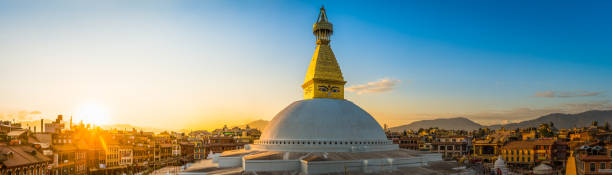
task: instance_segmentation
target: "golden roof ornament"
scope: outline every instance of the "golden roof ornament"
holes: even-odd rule
[[[333,34],[333,26],[330,22],[329,24],[327,17],[324,7],[322,6],[320,10],[320,12],[317,18],[317,20],[315,24],[313,24],[313,35],[315,36],[317,45],[318,44],[329,44],[331,35]]]
[[[342,73],[334,54],[329,44],[330,42],[330,37],[333,33],[333,25],[329,22],[324,8],[322,7],[318,16],[316,22],[313,26],[313,35],[315,36],[317,45],[309,66],[302,89],[304,89],[304,99],[323,98],[344,99],[344,85],[347,81],[344,81]]]

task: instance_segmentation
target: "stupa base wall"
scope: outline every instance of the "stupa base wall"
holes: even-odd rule
[[[396,144],[374,145],[347,146],[343,145],[344,146],[326,145],[291,145],[265,145],[251,144],[249,149],[255,150],[270,151],[293,152],[368,152],[389,151],[398,150],[399,146]]]

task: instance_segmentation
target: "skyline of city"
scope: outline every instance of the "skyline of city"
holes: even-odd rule
[[[612,23],[605,23],[612,14],[607,12],[609,3],[526,1],[419,2],[401,1],[356,1],[349,3],[338,1],[281,1],[144,1],[4,2],[0,1],[0,26],[0,45],[0,175],[169,175],[219,174],[232,175],[284,174],[374,174],[571,175],[612,174],[612,99],[608,94],[611,89]]]
[[[520,2],[481,2],[474,6],[453,2],[391,2],[376,4],[364,2],[349,4],[338,2],[281,2],[270,4],[251,2],[214,1],[198,2],[185,1],[148,3],[111,1],[90,3],[72,2],[37,3],[17,2],[0,2],[0,21],[7,27],[0,27],[0,97],[0,116],[3,120],[20,119],[53,119],[58,113],[91,123],[105,124],[122,123],[166,129],[213,129],[225,124],[232,126],[259,119],[270,120],[283,106],[301,97],[301,83],[315,44],[309,28],[316,17],[311,12],[325,4],[337,31],[331,43],[337,55],[347,83],[346,98],[358,103],[380,123],[395,126],[431,118],[466,117],[483,124],[521,121],[556,112],[575,113],[593,109],[612,109],[610,96],[612,67],[612,24],[601,22],[611,17],[604,5],[564,2],[535,2],[517,11]]]

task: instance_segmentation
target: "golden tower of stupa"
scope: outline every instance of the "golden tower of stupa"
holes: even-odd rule
[[[322,98],[344,99],[344,86],[347,81],[344,81],[342,73],[334,54],[330,46],[330,38],[333,33],[333,25],[328,20],[325,10],[322,6],[316,22],[313,26],[313,35],[315,36],[317,45],[309,66],[302,89],[304,89],[304,99]]]

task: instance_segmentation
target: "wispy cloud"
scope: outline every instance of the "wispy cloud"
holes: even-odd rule
[[[354,85],[346,88],[344,89],[351,92],[355,92],[358,94],[376,93],[389,92],[393,90],[393,89],[402,81],[389,78],[383,78],[376,81],[366,83],[368,84]]]
[[[0,120],[14,120],[12,119],[19,120],[29,120],[38,119],[45,116],[42,113],[42,112],[35,110],[34,111],[20,110],[21,111],[6,113],[0,113]]]
[[[540,91],[542,92],[537,92],[534,96],[534,97],[551,98],[565,98],[578,97],[582,97],[597,96],[602,95],[602,92],[598,92],[580,91],[567,91],[563,92],[549,91]]]

